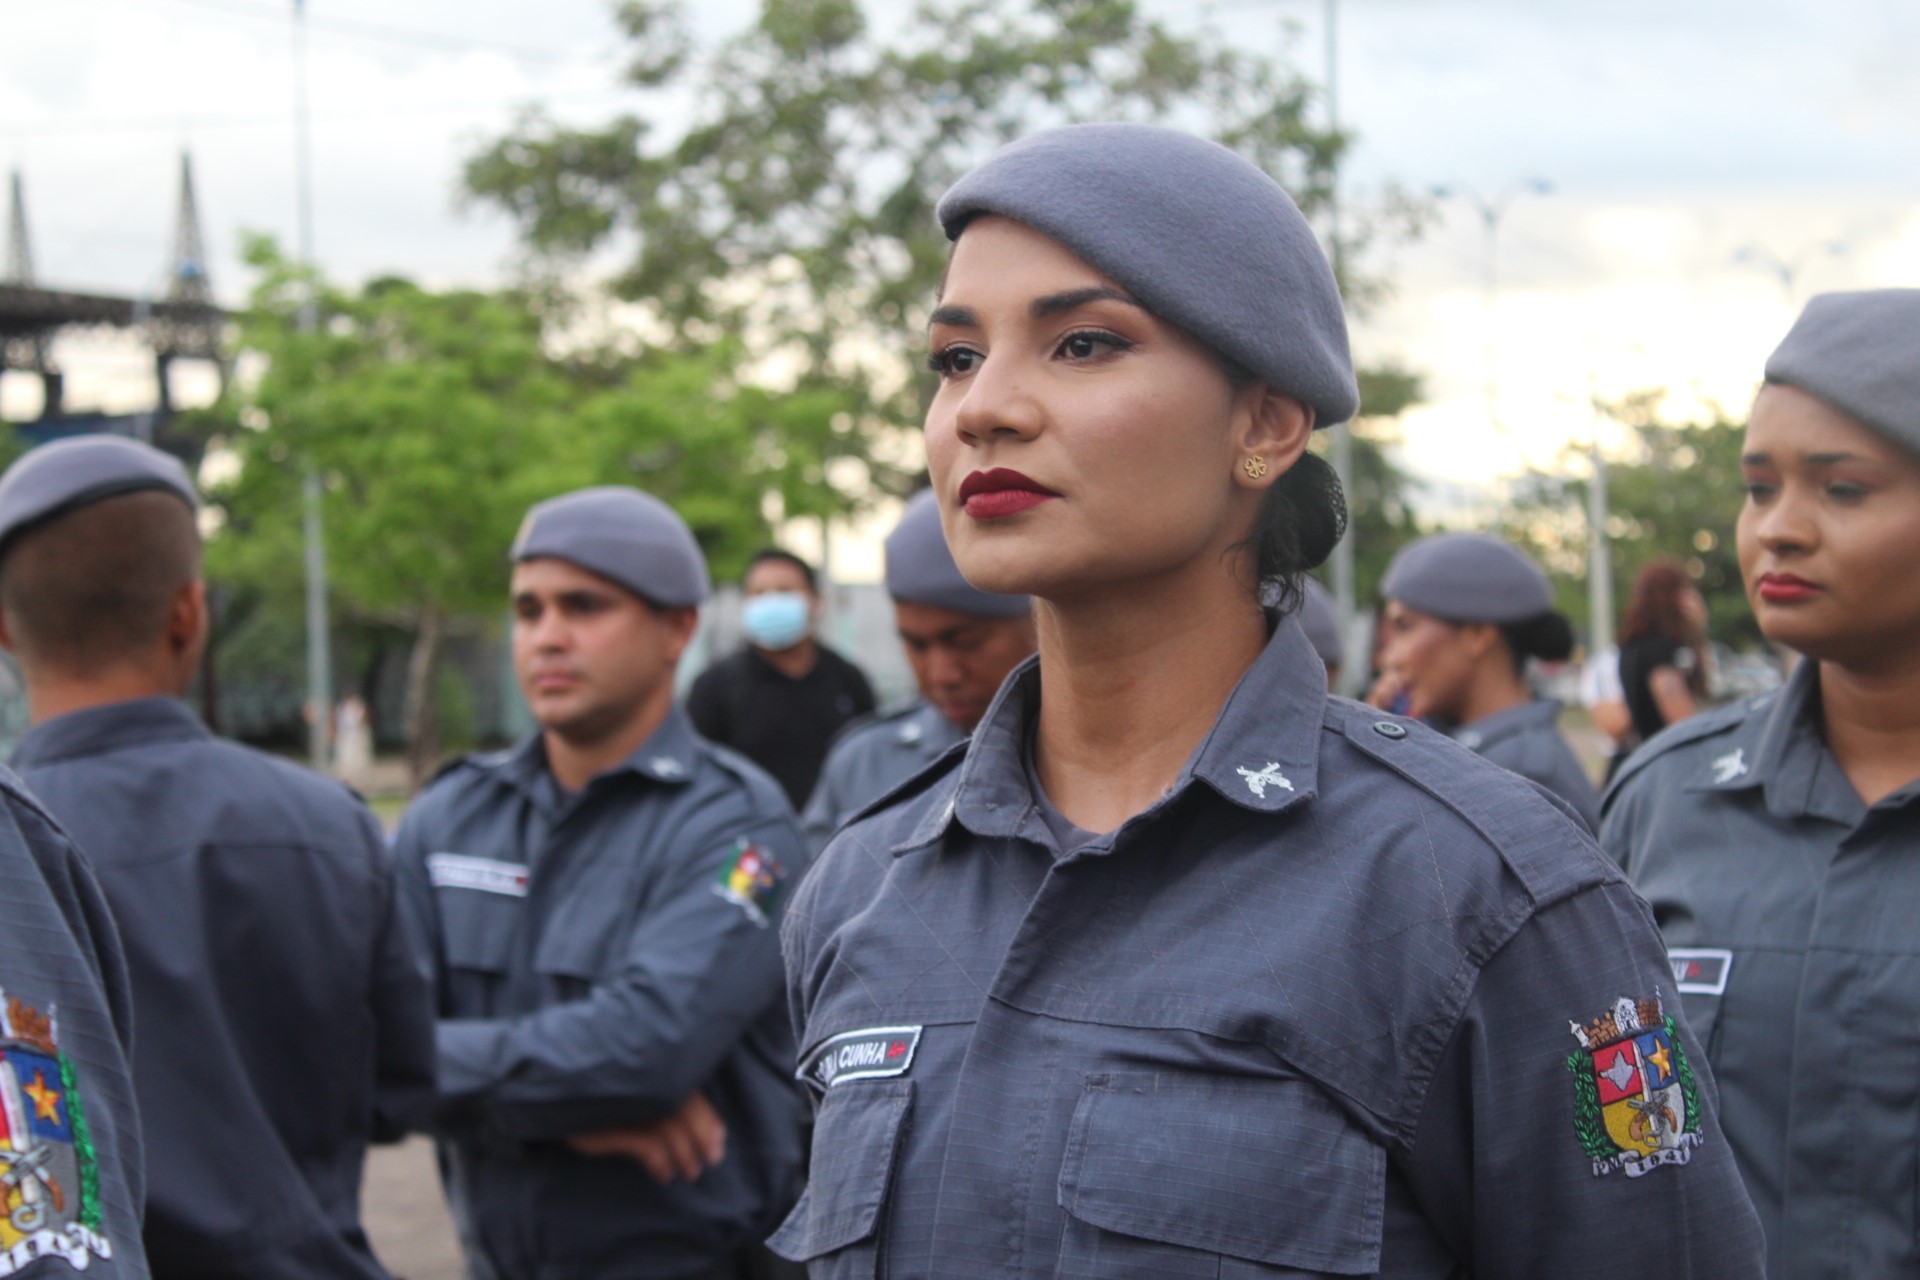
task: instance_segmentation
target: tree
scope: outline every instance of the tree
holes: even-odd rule
[[[703,344],[725,334],[757,361],[776,361],[799,389],[825,378],[858,389],[863,432],[920,420],[930,383],[908,376],[949,247],[933,218],[934,201],[952,180],[1005,141],[1043,125],[1085,119],[1169,120],[1204,130],[1253,159],[1287,186],[1311,218],[1322,211],[1348,138],[1311,122],[1312,85],[1298,73],[1216,35],[1180,36],[1127,0],[932,0],[917,7],[889,43],[877,38],[857,0],[765,0],[757,22],[703,63],[693,61],[674,4],[626,0],[620,17],[638,52],[628,78],[642,88],[679,87],[698,104],[696,119],[678,138],[660,139],[640,116],[624,116],[599,129],[563,128],[535,111],[468,161],[464,181],[470,197],[508,211],[535,253],[563,259],[613,247],[631,254],[610,284],[619,297],[645,302],[677,342]],[[1351,263],[1381,220],[1352,216],[1346,258]],[[1394,198],[1385,212],[1417,222],[1414,206]],[[1372,296],[1372,281],[1347,280],[1349,296]]]
[[[564,355],[554,353],[579,317],[549,300],[522,292],[428,291],[401,279],[374,280],[355,293],[319,287],[319,324],[309,333],[298,324],[299,307],[317,281],[285,260],[269,240],[255,239],[246,254],[261,276],[241,325],[241,347],[259,360],[259,376],[240,380],[207,422],[238,465],[210,494],[225,518],[209,549],[211,574],[240,605],[287,620],[297,615],[302,476],[310,469],[321,477],[330,581],[336,607],[351,621],[409,637],[406,725],[413,778],[423,778],[438,754],[434,700],[436,666],[448,626],[503,611],[510,543],[529,504],[590,484],[635,483],[679,508],[721,573],[735,569],[769,534],[764,498],[780,494],[789,512],[825,513],[837,500],[823,477],[832,460],[850,456],[848,399],[826,384],[780,399],[735,383],[733,345],[635,356],[574,341]]]
[[[1665,391],[1652,388],[1596,405],[1603,416],[1628,428],[1628,443],[1620,457],[1607,459],[1609,556],[1621,609],[1638,569],[1657,557],[1676,559],[1686,566],[1709,605],[1709,631],[1718,641],[1739,647],[1758,646],[1762,639],[1747,603],[1737,556],[1735,525],[1744,498],[1740,462],[1745,426],[1716,409],[1707,420],[1675,424],[1661,419]],[[1587,537],[1588,463],[1570,449],[1564,475],[1532,471],[1516,487],[1508,531],[1555,571],[1562,609],[1582,628],[1590,624],[1587,596]]]

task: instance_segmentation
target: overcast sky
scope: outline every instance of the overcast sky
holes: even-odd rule
[[[1587,397],[1651,385],[1743,408],[1766,353],[1794,314],[1780,278],[1738,254],[1795,265],[1795,292],[1920,282],[1920,4],[1905,0],[1634,0],[1341,0],[1340,110],[1361,138],[1347,176],[1359,200],[1388,179],[1418,191],[1443,183],[1495,200],[1541,178],[1553,192],[1516,196],[1499,219],[1497,305],[1489,328],[1481,219],[1463,199],[1447,201],[1428,236],[1375,262],[1398,282],[1394,299],[1354,327],[1361,356],[1399,358],[1427,374],[1431,402],[1406,418],[1404,459],[1436,481],[1440,506],[1525,460],[1545,462],[1588,429]],[[276,0],[0,0],[0,162],[24,174],[38,274],[44,283],[139,293],[159,286],[168,255],[181,147],[191,147],[216,290],[235,302],[248,284],[234,254],[242,228],[295,238],[288,3]],[[563,118],[591,123],[640,100],[616,87],[621,47],[604,0],[309,0],[318,258],[345,281],[396,270],[439,285],[500,280],[513,250],[510,228],[495,215],[456,207],[460,158],[535,99]],[[1284,47],[1316,77],[1323,71],[1320,0],[1149,0],[1147,7],[1180,23],[1211,22],[1250,46]],[[752,0],[701,0],[698,20],[709,43],[750,20]],[[1498,361],[1500,431],[1490,427],[1484,397],[1490,334]],[[90,357],[102,371],[144,362],[130,349]],[[76,354],[73,399],[90,400]]]

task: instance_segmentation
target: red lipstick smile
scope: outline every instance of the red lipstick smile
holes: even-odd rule
[[[967,514],[981,520],[1003,519],[1031,509],[1061,495],[1017,471],[1005,468],[996,468],[970,473],[962,482],[959,493],[961,504]]]
[[[1757,593],[1764,602],[1779,604],[1790,604],[1805,601],[1821,593],[1822,587],[1787,573],[1768,573],[1760,576],[1756,584]]]

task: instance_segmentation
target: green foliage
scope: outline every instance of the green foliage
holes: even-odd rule
[[[1608,1160],[1621,1154],[1621,1150],[1606,1130],[1596,1084],[1593,1077],[1591,1054],[1581,1051],[1569,1055],[1564,1063],[1573,1077],[1575,1094],[1574,1125],[1577,1139],[1585,1153],[1595,1161]]]
[[[1699,1133],[1703,1113],[1698,1081],[1680,1039],[1674,1019],[1667,1015],[1663,1020],[1663,1025],[1674,1051],[1675,1076],[1681,1087],[1686,1115],[1684,1131],[1688,1133]]]
[[[1653,558],[1668,557],[1685,564],[1709,606],[1709,635],[1736,648],[1758,646],[1761,639],[1745,597],[1737,556],[1735,526],[1744,495],[1739,460],[1746,425],[1717,412],[1707,421],[1673,424],[1659,416],[1665,392],[1649,389],[1597,407],[1606,416],[1628,429],[1629,446],[1622,457],[1607,459],[1608,535],[1617,607],[1624,612],[1634,575]],[[1587,626],[1587,507],[1590,466],[1570,449],[1564,469],[1579,477],[1533,471],[1516,486],[1507,532],[1534,552],[1556,574],[1559,606],[1581,627]]]
[[[535,252],[564,257],[612,247],[632,252],[612,284],[621,297],[646,301],[682,343],[734,338],[750,358],[776,351],[803,379],[827,375],[861,389],[859,428],[918,421],[928,383],[909,374],[949,247],[933,218],[934,201],[955,178],[1006,140],[1049,124],[1098,118],[1168,121],[1209,132],[1276,175],[1312,217],[1325,207],[1336,162],[1349,140],[1312,122],[1313,85],[1295,71],[1218,34],[1180,35],[1127,0],[927,0],[884,42],[854,0],[764,0],[757,22],[701,63],[682,61],[687,42],[669,4],[628,5],[623,11],[647,72],[635,82],[688,89],[698,106],[693,124],[677,139],[656,139],[645,120],[628,115],[597,129],[568,129],[535,112],[468,160],[467,194],[510,214]],[[1348,250],[1358,250],[1379,222],[1352,216]],[[1397,221],[1417,223],[1420,211],[1403,202],[1392,207]]]
[[[506,596],[508,548],[528,505],[563,491],[594,484],[633,483],[678,507],[722,574],[733,572],[770,536],[765,499],[774,494],[787,514],[835,515],[853,504],[827,477],[836,461],[863,462],[863,442],[847,429],[851,396],[828,380],[814,378],[782,396],[737,384],[738,344],[635,355],[579,342],[556,354],[578,321],[548,298],[526,292],[430,291],[402,279],[379,279],[352,293],[320,287],[314,329],[303,330],[298,312],[312,282],[266,239],[246,246],[260,279],[241,323],[241,347],[254,375],[237,379],[228,399],[190,422],[230,466],[209,493],[225,520],[209,547],[209,572],[227,600],[220,661],[240,669],[296,671],[302,598],[302,478],[318,474],[335,617],[346,625],[416,633],[423,617],[482,618],[497,614]]]

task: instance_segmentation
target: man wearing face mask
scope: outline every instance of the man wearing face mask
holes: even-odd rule
[[[815,785],[830,743],[845,723],[874,710],[876,703],[869,682],[857,666],[813,638],[820,602],[813,568],[789,552],[769,548],[754,555],[743,580],[742,624],[749,646],[712,666],[695,681],[687,701],[688,713],[700,735],[739,751],[775,777],[796,809],[804,805]]]

